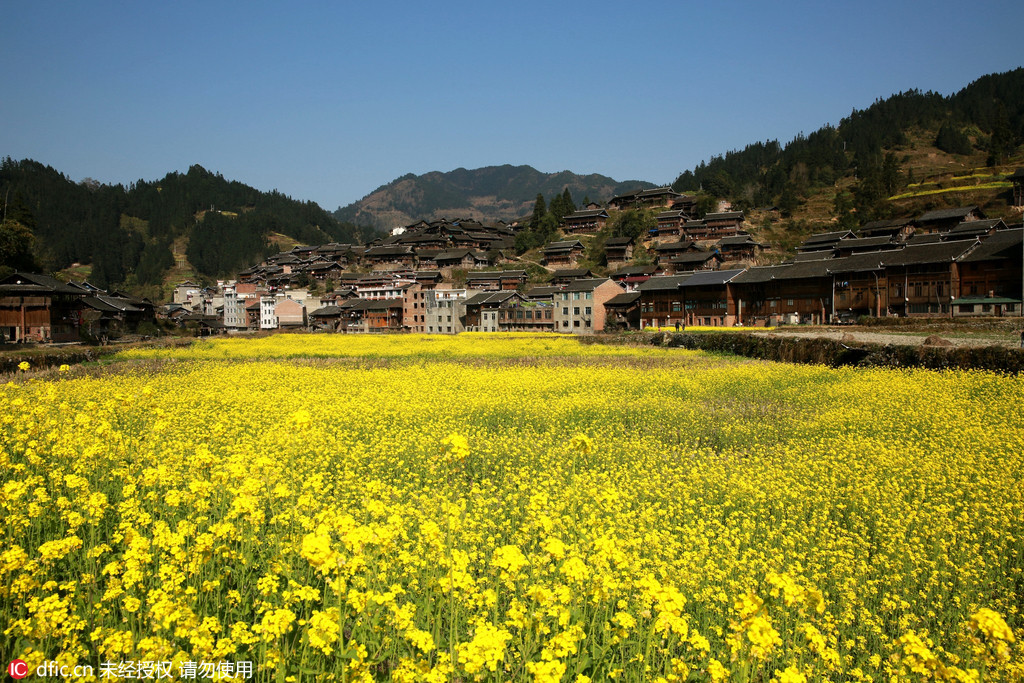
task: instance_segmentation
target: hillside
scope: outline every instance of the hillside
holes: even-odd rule
[[[229,275],[276,249],[273,243],[280,235],[302,243],[362,242],[375,236],[373,232],[340,222],[315,203],[295,200],[278,192],[263,192],[195,165],[185,174],[174,172],[157,181],[141,180],[126,187],[85,180],[77,184],[55,169],[32,160],[15,161],[7,157],[0,166],[0,195],[7,199],[5,216],[30,233],[32,265],[41,270],[57,271],[89,264],[88,275],[93,283],[103,287],[123,287],[158,298],[168,276],[192,275],[210,278]],[[0,262],[0,266],[24,268],[30,265],[24,257],[15,262]]]
[[[597,174],[581,176],[567,171],[556,173],[543,173],[529,166],[502,165],[469,170],[461,168],[445,173],[433,172],[418,176],[409,173],[377,189],[359,201],[335,211],[333,216],[339,220],[386,230],[424,220],[466,218],[483,222],[498,220],[509,222],[531,213],[537,193],[549,198],[568,188],[577,204],[586,199],[602,202],[624,192],[655,187],[652,183],[641,181],[619,181]]]
[[[967,204],[978,205],[988,216],[1014,218],[1020,214],[1010,206],[1010,189],[1004,177],[1024,163],[1024,67],[1009,72],[984,76],[950,96],[912,90],[878,100],[866,109],[854,111],[836,126],[828,125],[783,145],[776,140],[755,143],[714,158],[680,174],[672,187],[679,192],[701,191],[747,212],[752,224],[763,227],[759,236],[787,245],[806,233],[833,226],[851,229],[872,220],[918,214],[926,210]]]

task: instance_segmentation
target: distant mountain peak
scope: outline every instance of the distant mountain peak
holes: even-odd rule
[[[544,173],[530,166],[505,164],[474,169],[458,168],[447,172],[433,171],[420,175],[406,174],[372,192],[360,200],[334,212],[336,219],[387,231],[422,219],[431,220],[454,216],[483,222],[497,220],[512,221],[531,213],[538,192],[549,199],[567,188],[578,203],[585,197],[603,202],[618,194],[656,187],[653,183],[638,180],[620,181],[599,174],[579,175],[566,170],[555,173]]]

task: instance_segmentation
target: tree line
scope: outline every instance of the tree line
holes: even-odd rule
[[[53,168],[32,160],[16,161],[7,156],[0,164],[0,198],[5,202],[0,232],[0,269],[57,271],[78,263],[93,265],[89,281],[101,287],[143,288],[161,284],[166,271],[174,266],[173,243],[187,243],[186,256],[199,275],[211,278],[228,275],[272,252],[270,233],[281,233],[303,243],[360,242],[372,236],[370,230],[339,221],[314,203],[298,201],[276,191],[263,192],[195,165],[185,173],[171,172],[158,181],[140,180],[127,186],[102,184],[88,178],[76,183]]]
[[[899,172],[898,160],[889,156],[894,149],[907,143],[907,132],[912,129],[939,130],[933,144],[947,153],[964,154],[986,151],[988,165],[1001,165],[1024,139],[1024,67],[1009,72],[984,76],[949,98],[933,92],[911,90],[878,100],[865,110],[855,110],[837,126],[827,125],[808,135],[801,134],[784,146],[775,140],[750,144],[742,150],[731,151],[681,173],[672,186],[678,192],[703,192],[732,201],[739,208],[777,206],[784,215],[792,212],[814,189],[832,185],[840,178],[853,175],[857,180],[850,195],[842,200],[858,210],[862,221],[885,216],[884,193],[893,189],[894,171]]]

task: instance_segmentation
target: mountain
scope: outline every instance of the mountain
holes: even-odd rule
[[[651,183],[637,180],[620,182],[599,174],[579,175],[566,171],[555,173],[543,173],[529,166],[502,165],[469,170],[461,168],[446,173],[432,172],[421,175],[407,174],[377,189],[359,201],[334,211],[334,217],[339,220],[386,230],[424,220],[465,218],[486,222],[500,219],[508,222],[530,214],[538,192],[548,199],[568,188],[577,205],[585,198],[595,201],[606,201],[616,195],[636,190],[656,187]]]
[[[1024,67],[1006,73],[985,75],[950,96],[911,90],[880,99],[862,111],[856,109],[836,126],[827,125],[807,135],[801,134],[784,146],[776,140],[758,142],[714,158],[680,174],[672,187],[679,192],[703,191],[745,210],[774,205],[787,217],[830,220],[848,228],[870,221],[958,203],[979,204],[979,195],[997,213],[1010,213],[1005,175],[1021,160],[1020,146],[1024,139]]]
[[[89,279],[99,286],[124,286],[137,289],[162,285],[167,273],[176,267],[186,275],[213,277],[229,275],[276,250],[275,240],[318,244],[326,242],[362,242],[375,236],[375,232],[338,221],[315,203],[295,200],[276,191],[263,192],[195,165],[185,173],[173,172],[156,181],[141,180],[128,186],[103,184],[88,179],[76,184],[57,170],[32,160],[13,161],[9,156],[0,165],[0,195],[6,199],[5,214],[34,235],[33,257],[41,268],[53,272],[81,264],[90,264]],[[17,267],[14,263],[0,262],[0,266]]]

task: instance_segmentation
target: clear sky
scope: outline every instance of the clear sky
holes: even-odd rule
[[[916,88],[950,94],[983,75],[1024,66],[1024,1],[982,2],[665,2],[430,2],[223,2],[219,0],[160,2],[77,2],[33,0],[0,4],[0,156],[35,159],[79,180],[88,177],[110,184],[156,179],[196,164],[262,190],[274,189],[333,211],[402,175],[504,164],[528,164],[546,173],[566,170],[667,184],[708,157],[766,138],[785,143],[896,92]]]

